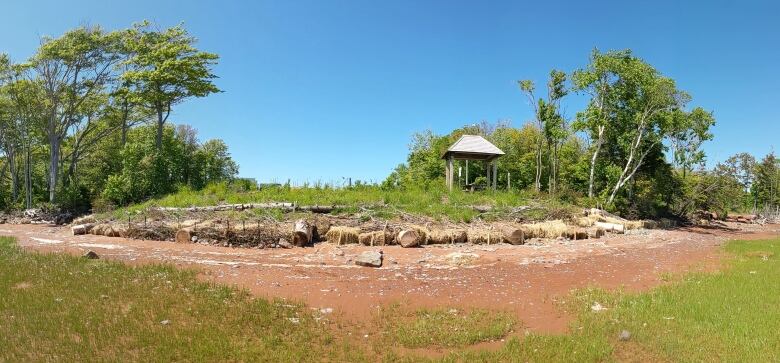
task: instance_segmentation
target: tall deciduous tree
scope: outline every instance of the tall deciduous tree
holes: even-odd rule
[[[200,51],[194,47],[196,40],[181,26],[172,27],[163,31],[155,31],[147,21],[134,26],[127,34],[125,46],[129,55],[125,63],[127,68],[122,77],[131,87],[130,101],[151,108],[156,115],[157,125],[156,145],[158,152],[162,146],[163,131],[173,106],[191,97],[204,97],[212,93],[221,91],[212,83],[216,76],[211,72],[218,59],[216,54]]]
[[[715,124],[715,120],[711,112],[708,112],[698,106],[690,112],[679,110],[673,113],[670,138],[673,154],[673,158],[675,165],[681,169],[683,173],[684,178],[694,165],[701,164],[705,161],[705,155],[700,146],[705,142],[713,138],[710,128]]]
[[[608,131],[615,119],[612,107],[614,105],[615,89],[618,76],[619,66],[621,62],[630,60],[630,51],[611,51],[604,54],[595,49],[591,55],[590,62],[587,67],[575,71],[572,76],[573,90],[588,94],[591,98],[585,110],[578,113],[576,121],[572,125],[576,131],[586,131],[591,141],[591,151],[588,187],[588,197],[592,198],[594,194],[595,174],[598,159]]]
[[[54,203],[59,178],[61,146],[71,127],[83,121],[82,107],[85,101],[103,91],[112,79],[114,67],[120,59],[117,50],[117,33],[106,33],[98,27],[82,27],[67,32],[59,38],[44,38],[37,54],[33,57],[32,62],[37,71],[37,76],[43,86],[47,119],[45,132],[49,145],[49,201]]]
[[[631,180],[643,164],[647,155],[658,146],[668,137],[673,129],[670,124],[670,116],[673,111],[681,108],[689,101],[690,97],[677,89],[674,81],[662,75],[648,64],[638,58],[630,57],[627,61],[621,62],[618,72],[619,78],[617,87],[616,108],[616,116],[620,125],[617,137],[618,146],[626,156],[623,166],[615,182],[607,202],[611,204],[620,190]]]
[[[543,166],[542,157],[545,139],[547,139],[549,147],[554,142],[557,148],[558,142],[566,139],[564,123],[559,111],[559,107],[560,101],[567,93],[565,86],[566,78],[566,74],[560,71],[554,70],[550,72],[550,78],[547,84],[547,99],[540,98],[536,99],[534,82],[530,80],[524,80],[518,81],[519,87],[526,95],[534,110],[535,118],[538,127],[544,137],[540,137],[537,142],[536,159],[536,171],[534,185],[536,191],[541,191],[541,179]],[[551,155],[550,186],[554,188],[554,164],[551,160],[555,157]]]

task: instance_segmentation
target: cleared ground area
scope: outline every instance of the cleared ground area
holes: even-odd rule
[[[256,296],[290,299],[349,321],[365,321],[382,307],[395,302],[414,308],[441,307],[483,308],[513,312],[526,331],[564,333],[573,314],[559,303],[574,289],[593,286],[611,289],[643,290],[662,283],[669,274],[691,271],[708,271],[718,268],[722,253],[718,246],[728,239],[766,238],[778,235],[778,227],[736,224],[708,228],[683,228],[672,230],[640,230],[631,235],[610,236],[597,240],[550,240],[522,246],[499,245],[440,245],[409,249],[392,246],[375,247],[318,243],[314,247],[290,249],[247,249],[93,236],[72,236],[68,228],[39,225],[1,225],[0,234],[15,237],[23,248],[80,255],[92,249],[102,258],[122,261],[132,264],[163,263],[196,268],[201,279],[245,288]],[[367,250],[383,250],[385,262],[381,268],[367,268],[354,265],[355,256]]]

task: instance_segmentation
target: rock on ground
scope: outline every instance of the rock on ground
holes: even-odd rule
[[[367,251],[356,257],[355,262],[356,265],[368,267],[381,267],[383,259],[383,253],[380,251]]]

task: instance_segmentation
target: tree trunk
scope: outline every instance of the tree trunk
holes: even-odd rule
[[[26,209],[32,208],[32,173],[31,168],[32,159],[31,150],[28,144],[25,148],[25,205]]]
[[[56,191],[59,169],[59,165],[60,151],[61,141],[57,135],[51,135],[50,138],[50,156],[49,185],[49,202],[54,203],[56,199]]]
[[[540,134],[539,141],[537,147],[537,157],[536,168],[535,185],[535,189],[538,193],[541,189],[541,184],[542,162],[542,148],[543,144],[542,140],[542,136]],[[541,133],[541,126],[540,131]]]
[[[594,189],[595,167],[598,156],[603,143],[604,126],[599,126],[598,133],[598,137],[597,144],[591,159],[590,166],[589,180],[588,197],[593,198]]]
[[[16,165],[16,153],[15,148],[11,147],[7,149],[8,167],[10,168],[11,178],[12,202],[16,202],[18,198],[19,187],[18,182],[19,182],[18,171]]]
[[[164,125],[163,112],[161,107],[158,107],[157,112],[158,117],[156,139],[156,145],[157,151],[161,151],[162,147],[162,141]]]
[[[126,145],[128,129],[129,129],[128,125],[129,107],[127,99],[125,97],[123,104],[122,124],[121,127],[121,146],[125,146]]]
[[[296,221],[294,225],[293,236],[293,243],[295,246],[302,247],[312,242],[313,230],[312,225],[305,220],[301,219]]]

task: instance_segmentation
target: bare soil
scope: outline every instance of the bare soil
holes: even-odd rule
[[[719,267],[723,257],[719,247],[725,240],[780,237],[780,226],[722,223],[716,226],[681,228],[670,230],[641,230],[629,235],[609,235],[602,238],[578,241],[560,240],[532,240],[528,245],[435,245],[406,249],[396,246],[373,247],[354,245],[339,246],[329,243],[319,243],[312,247],[287,249],[254,249],[221,247],[209,245],[133,240],[90,235],[72,236],[69,228],[43,225],[0,225],[0,235],[15,236],[23,247],[42,252],[60,252],[82,255],[90,249],[101,257],[133,264],[166,263],[188,268],[197,268],[202,279],[242,287],[258,296],[290,299],[304,302],[311,307],[347,320],[362,321],[373,316],[380,306],[398,302],[411,307],[475,307],[514,311],[527,330],[549,333],[564,333],[571,317],[564,307],[555,303],[566,297],[572,289],[594,286],[610,289],[623,288],[634,292],[662,284],[661,274],[713,270]],[[368,250],[383,250],[385,262],[381,268],[358,267],[353,263],[357,255]]]

